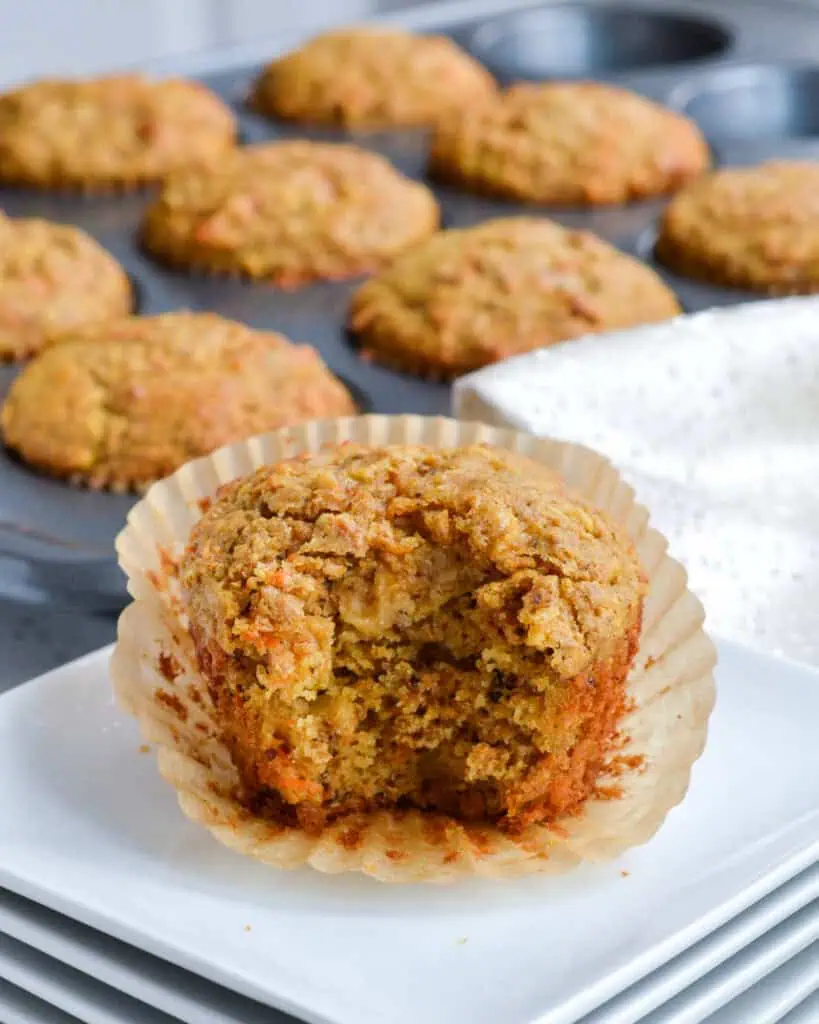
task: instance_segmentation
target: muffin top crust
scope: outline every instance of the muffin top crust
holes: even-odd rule
[[[131,187],[158,181],[171,171],[192,162],[216,163],[235,144],[236,128],[232,112],[214,93],[198,83],[179,79],[152,80],[136,73],[77,80],[44,79],[0,95],[0,181],[46,188],[100,190]]]
[[[143,237],[150,251],[171,263],[268,280],[281,287],[294,287],[312,280],[342,278],[377,268],[434,231],[438,224],[438,207],[429,189],[401,175],[385,158],[354,146],[294,141],[250,145],[221,161],[217,168],[196,167],[172,176],[146,214]]]
[[[490,73],[447,37],[416,35],[399,29],[362,27],[332,31],[316,37],[300,48],[271,62],[255,84],[251,103],[262,113],[290,120],[358,129],[431,124],[494,94],[496,87]]]
[[[362,559],[418,561],[411,552],[429,554],[434,547],[457,548],[459,558],[509,577],[520,572],[534,590],[543,585],[555,595],[547,616],[534,610],[526,630],[527,641],[547,652],[546,665],[557,678],[579,673],[625,625],[643,584],[631,547],[605,516],[569,494],[559,477],[524,457],[483,446],[444,450],[398,446],[374,448],[347,443],[315,456],[263,467],[250,477],[227,485],[195,528],[186,558],[184,576],[195,609],[201,596],[219,597],[202,604],[227,649],[235,645],[237,612],[251,627],[255,609],[280,590],[301,596],[305,612],[318,612],[335,575],[344,591],[350,584],[337,574],[347,558],[359,564]],[[372,594],[372,603],[348,602],[350,615],[375,636],[387,633],[401,617],[402,607]],[[249,609],[234,599],[255,580],[273,589],[257,593]],[[433,608],[437,598],[420,590],[417,600]],[[286,612],[278,624],[287,625],[292,621]]]
[[[138,489],[171,472],[183,463],[227,443],[274,428],[309,419],[353,413],[356,407],[345,387],[327,369],[316,351],[292,344],[281,335],[252,329],[214,314],[182,312],[149,317],[132,317],[59,334],[13,383],[2,409],[4,440],[28,462],[50,474],[98,488]]]
[[[451,377],[517,354],[588,334],[662,320],[677,315],[681,310],[673,293],[652,269],[589,232],[568,229],[546,218],[512,217],[487,221],[473,228],[440,231],[395,260],[391,265],[359,287],[352,300],[348,321],[363,350],[378,360],[424,375]]]
[[[816,220],[819,204],[819,165],[798,161],[775,161],[748,168],[723,168],[689,185],[672,200],[661,218],[657,249],[658,257],[672,269],[698,279],[775,294],[805,294],[819,291],[819,231]]]
[[[595,81],[515,85],[496,99],[471,108],[460,118],[443,123],[434,135],[430,167],[438,176],[477,191],[545,204],[583,206],[619,203],[670,193],[707,169],[710,159],[708,148],[696,124],[687,118],[629,90]]]
[[[51,333],[122,316],[130,312],[133,301],[132,288],[126,273],[117,261],[88,234],[76,227],[36,218],[9,218],[0,212],[0,361],[22,358],[41,350]]]

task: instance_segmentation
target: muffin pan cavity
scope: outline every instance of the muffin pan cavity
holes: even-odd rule
[[[771,158],[800,158],[815,159],[819,154],[819,66],[772,64],[723,68],[678,86],[670,92],[668,104],[695,120],[725,163],[748,164]]]
[[[470,49],[501,81],[534,80],[549,78],[603,78],[613,75],[692,62],[723,55],[731,45],[732,33],[718,21],[708,17],[659,11],[637,7],[582,4],[562,4],[552,7],[523,11],[493,19],[475,31],[468,43]]]
[[[819,66],[767,66],[733,67],[711,72],[695,83],[686,83],[673,90],[669,98],[670,105],[693,118],[709,138],[748,139],[766,140],[784,138],[819,137]]]

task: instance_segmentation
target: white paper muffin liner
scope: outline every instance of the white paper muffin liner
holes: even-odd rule
[[[134,602],[122,614],[110,671],[121,705],[138,719],[144,738],[155,746],[160,773],[176,789],[182,811],[230,848],[282,869],[308,864],[321,872],[360,871],[386,882],[445,881],[473,874],[499,878],[535,873],[561,873],[582,862],[606,861],[651,838],[686,792],[692,766],[702,752],[714,699],[715,649],[703,630],[703,608],[687,588],[685,570],[667,554],[666,540],[648,525],[648,512],[634,502],[634,493],[604,457],[584,447],[509,430],[441,418],[367,416],[308,423],[243,441],[188,464],[152,488],[131,513],[116,545]],[[173,560],[181,552],[204,504],[220,485],[257,467],[346,440],[378,445],[394,443],[449,447],[483,442],[524,454],[556,470],[576,492],[608,513],[630,534],[650,582],[639,652],[627,685],[634,710],[622,722],[617,777],[608,778],[579,814],[550,825],[533,825],[512,837],[493,826],[465,823],[423,811],[380,812],[341,819],[314,836],[255,817],[237,800],[238,776],[216,726],[206,684],[199,674],[173,572]]]

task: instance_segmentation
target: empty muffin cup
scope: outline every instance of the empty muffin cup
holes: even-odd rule
[[[468,48],[502,81],[539,80],[549,78],[594,78],[698,61],[720,55],[730,47],[731,33],[718,21],[705,17],[622,6],[594,6],[580,3],[557,5],[498,16],[483,24],[469,39]]]

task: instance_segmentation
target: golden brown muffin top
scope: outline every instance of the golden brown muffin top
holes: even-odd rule
[[[321,34],[296,51],[270,62],[254,87],[253,103],[260,112],[297,121],[341,125],[353,128],[370,128],[431,124],[494,94],[496,87],[490,74],[451,40],[441,36],[421,36],[397,29],[360,27]]]
[[[235,440],[298,421],[356,411],[345,387],[328,372],[315,350],[290,344],[282,335],[255,330],[213,314],[183,312],[151,317],[135,317],[62,334],[15,379],[2,410],[2,423],[6,442],[31,463],[55,475],[83,480],[92,486],[119,489],[141,486],[168,474],[186,461]]]
[[[41,219],[10,219],[0,212],[0,360],[20,358],[40,350],[50,333],[101,320],[121,317],[130,311],[133,299],[129,279],[119,263],[90,236],[78,228]]]
[[[555,205],[615,203],[672,191],[707,168],[710,159],[707,146],[695,124],[685,117],[626,89],[592,81],[515,85],[495,100],[470,107],[461,118],[442,124],[434,137],[431,158],[434,171],[478,189]]]
[[[351,328],[359,334],[362,346],[376,357],[419,371],[450,376],[532,349],[589,333],[671,318],[681,310],[673,294],[654,271],[590,233],[567,229],[545,218],[519,217],[491,220],[474,228],[442,231],[402,256],[377,276],[364,283],[354,295],[350,315]]]
[[[574,677],[600,657],[631,628],[644,591],[644,579],[631,546],[605,516],[565,491],[558,478],[530,460],[485,446],[441,450],[404,446],[370,447],[347,443],[314,455],[272,465],[225,486],[194,529],[180,569],[192,620],[227,653],[244,653],[264,664],[289,698],[321,687],[333,671],[331,647],[347,626],[371,640],[388,644],[393,632],[433,616],[456,597],[487,581],[482,600],[502,604],[510,585],[518,593],[511,618],[498,624],[510,641],[539,654],[539,671],[559,680]]]
[[[239,150],[213,168],[192,168],[171,177],[148,212],[145,229],[149,246],[154,251],[214,269],[232,268],[254,277],[267,277],[285,286],[313,278],[347,276],[377,266],[435,230],[438,220],[437,204],[427,188],[402,176],[385,158],[353,146],[296,141],[256,145]]]
[[[235,145],[236,122],[229,108],[211,91],[196,82],[174,79],[153,81],[136,73],[81,80],[44,79],[0,95],[0,180],[50,187],[88,187],[125,186],[161,180],[170,171],[192,162],[214,162]]]
[[[816,222],[819,211],[819,166],[810,162],[776,161],[749,168],[726,168],[687,186],[667,207],[662,217],[658,247],[663,258],[681,271],[712,280],[779,293],[819,291],[819,229]]]

